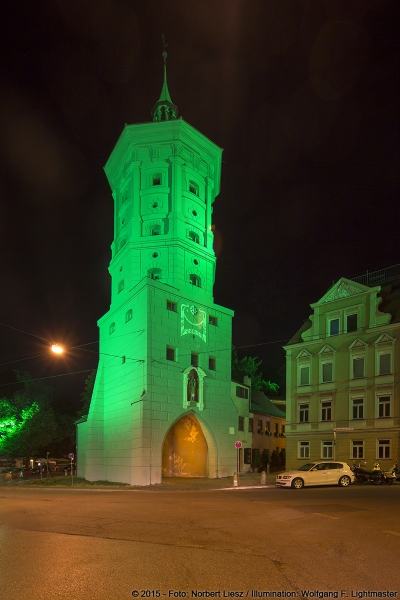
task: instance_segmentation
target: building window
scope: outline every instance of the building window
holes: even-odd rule
[[[199,355],[195,353],[191,353],[191,365],[195,367],[198,367],[199,365]]]
[[[332,459],[333,457],[333,442],[329,441],[323,441],[322,444],[322,449],[321,458],[326,459]]]
[[[391,372],[391,354],[389,353],[381,353],[383,354],[379,354],[379,375],[383,375],[392,373]]]
[[[274,423],[274,436],[277,437],[279,432],[279,427],[278,423]]]
[[[215,371],[216,369],[216,358],[214,357],[209,357],[209,370],[211,370]]]
[[[382,459],[390,459],[391,457],[391,444],[390,440],[386,439],[384,440],[378,440],[378,454],[377,458]]]
[[[334,363],[331,362],[327,363],[322,363],[322,382],[324,383],[333,381],[333,364]]]
[[[155,236],[157,236],[161,234],[161,226],[158,224],[154,225],[153,225],[150,230],[150,235]]]
[[[148,277],[154,280],[160,280],[162,272],[161,269],[157,268],[153,268],[148,271]]]
[[[155,176],[153,176],[152,180],[152,184],[153,186],[157,186],[161,185],[161,176],[159,175]]]
[[[248,425],[248,432],[253,432],[253,419],[251,418],[249,418]]]
[[[306,366],[300,366],[300,384],[301,386],[310,384],[310,366],[308,365]]]
[[[119,294],[122,290],[123,292],[124,286],[124,280],[121,280],[118,284],[118,292]]]
[[[110,324],[109,329],[109,334],[110,334],[114,333],[115,329],[115,322],[114,322]]]
[[[198,234],[192,231],[190,231],[189,234],[189,239],[194,242],[198,244],[200,243],[200,238]]]
[[[270,421],[266,421],[265,426],[265,433],[269,435],[270,433]]]
[[[305,442],[299,442],[298,451],[299,458],[309,458],[310,456],[310,442],[309,442],[303,441]]]
[[[257,433],[262,434],[263,432],[263,424],[262,420],[258,420],[258,426]]]
[[[238,430],[240,431],[244,431],[244,417],[240,416],[238,418]]]
[[[189,181],[189,192],[196,195],[197,197],[199,194],[199,187],[195,182],[191,181]]]
[[[308,403],[306,404],[300,404],[299,407],[299,419],[300,423],[304,423],[309,422],[309,405]]]
[[[172,301],[167,300],[167,310],[174,312],[177,312],[177,303]]]
[[[363,459],[364,457],[364,441],[360,440],[354,441],[353,439],[352,443],[351,454],[352,452],[351,458],[354,459]]]
[[[363,357],[361,358],[353,358],[352,362],[353,366],[353,377],[354,379],[359,378],[363,378],[364,376],[364,359]]]
[[[281,426],[281,433],[283,437],[285,434],[285,426],[283,423]]]
[[[242,398],[248,399],[249,395],[248,393],[248,389],[240,386],[236,386],[236,396]]]
[[[193,285],[195,287],[201,288],[201,282],[200,277],[196,276],[198,275],[190,274],[189,278],[191,285]]]
[[[352,419],[362,419],[364,418],[363,411],[363,398],[352,399]]]
[[[328,333],[329,331],[329,336],[334,336],[339,334],[340,328],[340,320],[339,318],[329,319],[329,326]]]
[[[129,322],[132,318],[133,315],[132,310],[133,309],[129,309],[126,313],[125,318],[125,322]]]
[[[218,326],[218,318],[214,316],[210,315],[209,316],[209,324],[216,326]]]
[[[330,401],[326,401],[321,403],[321,420],[324,421],[331,421],[332,419],[332,402]]]
[[[391,400],[390,396],[380,396],[378,399],[378,416],[381,417],[390,417],[390,400]]]
[[[175,359],[176,355],[175,348],[168,346],[166,348],[166,359],[170,361],[175,361],[176,357]]]
[[[358,327],[357,318],[357,313],[353,314],[350,314],[346,316],[346,328],[347,332],[350,332],[357,331]]]

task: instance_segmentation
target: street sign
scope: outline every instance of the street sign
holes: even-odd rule
[[[72,453],[71,452],[68,456],[68,458],[72,461],[74,458],[74,454]]]
[[[236,441],[235,443],[235,447],[238,449],[242,448],[242,442],[240,441]]]

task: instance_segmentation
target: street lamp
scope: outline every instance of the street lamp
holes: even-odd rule
[[[62,354],[64,350],[63,347],[58,344],[52,344],[51,349],[55,354]]]

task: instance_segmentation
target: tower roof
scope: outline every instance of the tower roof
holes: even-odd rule
[[[164,78],[163,85],[159,99],[154,106],[152,110],[152,116],[154,122],[165,121],[177,119],[178,115],[178,110],[176,105],[172,101],[169,93],[167,81],[166,61],[167,57],[167,53],[165,49],[167,46],[163,37],[164,50],[162,54],[164,62]]]

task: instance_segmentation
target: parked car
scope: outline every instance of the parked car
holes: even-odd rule
[[[354,475],[347,463],[330,461],[321,461],[319,462],[310,462],[295,470],[286,471],[276,476],[276,487],[291,487],[296,489],[300,489],[305,486],[320,485],[338,485],[345,488],[354,482]]]

